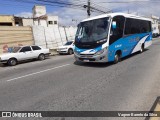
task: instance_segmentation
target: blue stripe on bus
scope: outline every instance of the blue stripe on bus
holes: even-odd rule
[[[108,61],[114,61],[114,58],[116,51],[121,50],[122,52],[122,57],[124,57],[131,54],[134,49],[140,40],[146,36],[149,35],[146,39],[145,41],[150,41],[152,38],[152,34],[150,33],[144,33],[142,34],[136,34],[122,38],[121,38],[109,46],[108,57]]]
[[[93,49],[81,49],[77,47],[75,47],[75,51],[79,53],[79,54],[84,52],[88,50],[91,50],[89,52],[97,52],[101,50],[102,50],[102,45],[99,46]],[[90,53],[88,53],[88,54],[89,54]]]

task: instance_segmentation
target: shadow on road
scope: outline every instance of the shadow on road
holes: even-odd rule
[[[79,66],[90,67],[97,67],[101,68],[108,67],[114,64],[113,62],[103,63],[87,63],[79,62],[75,61],[74,64]]]

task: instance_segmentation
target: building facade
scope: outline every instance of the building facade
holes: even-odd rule
[[[58,16],[47,15],[46,8],[45,6],[35,5],[32,10],[33,13],[34,25],[37,25],[47,27],[54,26],[58,26]]]
[[[155,37],[159,36],[160,32],[159,27],[159,20],[160,18],[156,16],[151,15],[153,16],[151,16],[152,20],[152,29],[153,37]]]
[[[19,17],[11,15],[0,15],[0,26],[35,26],[33,25],[37,26],[50,27],[57,26],[58,28],[58,16],[49,15],[48,16],[46,12],[46,8],[45,6],[35,5],[32,10],[33,14],[33,16],[32,14],[33,18],[29,18]]]
[[[15,26],[15,21],[13,16],[11,15],[0,15],[0,26]]]

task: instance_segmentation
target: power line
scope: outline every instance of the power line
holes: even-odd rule
[[[91,11],[94,12],[103,13],[107,13],[103,10],[101,10],[95,7],[92,7],[91,4],[90,0],[89,0],[88,5],[84,5],[85,1],[80,0],[76,0],[73,2],[67,2],[63,0],[58,0],[60,1],[54,0],[11,0],[14,1],[21,3],[27,3],[38,4],[51,6],[64,7],[76,9],[80,9],[84,10],[84,8],[87,8],[87,12],[89,17],[91,15]],[[82,2],[81,4],[78,2]]]
[[[121,4],[128,3],[132,3],[145,2],[143,3],[148,2],[160,2],[159,0],[133,0],[135,1],[131,0],[133,1],[106,1],[108,2],[104,1],[96,2],[94,3],[108,3],[115,4],[113,3],[117,4],[121,3],[119,4],[123,3]]]

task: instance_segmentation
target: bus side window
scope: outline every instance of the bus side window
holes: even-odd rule
[[[150,23],[151,22],[137,19],[126,18],[125,30],[124,34],[127,35],[137,34],[149,32],[151,31],[150,24]]]
[[[114,17],[112,21],[116,22],[116,28],[111,28],[111,33],[110,40],[109,44],[112,44],[113,43],[122,37],[123,37],[123,33],[125,20],[125,17],[121,16],[117,16],[115,17]]]

